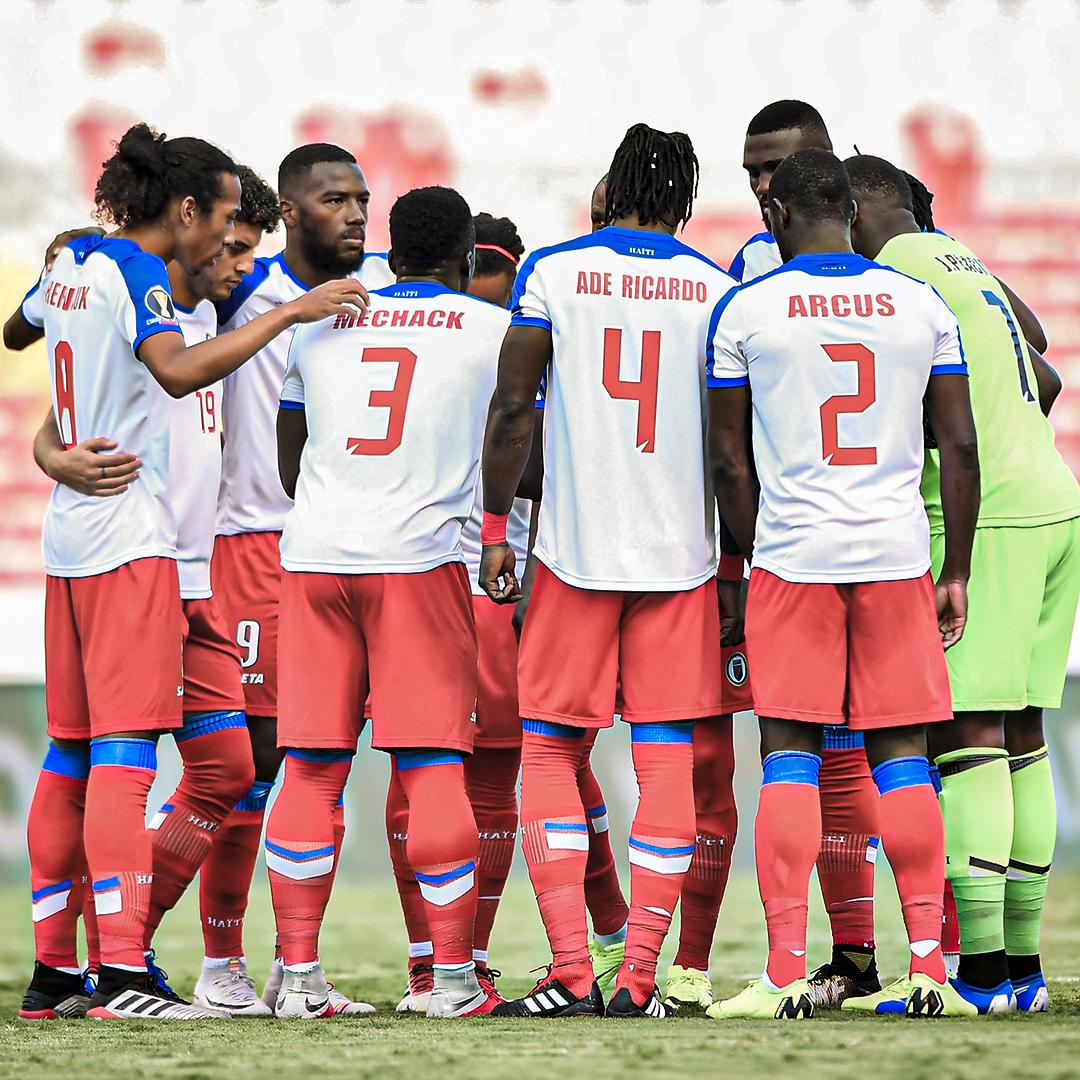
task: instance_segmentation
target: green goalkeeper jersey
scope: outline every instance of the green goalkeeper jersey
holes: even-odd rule
[[[909,233],[896,236],[879,251],[876,261],[932,285],[956,315],[969,374],[969,387],[978,440],[981,475],[979,526],[1035,526],[1066,520],[1080,515],[1080,485],[1054,445],[1054,431],[1040,408],[1036,381],[1028,352],[1006,294],[998,281],[971,251],[943,233]],[[938,453],[927,450],[921,490],[933,532],[943,530]]]

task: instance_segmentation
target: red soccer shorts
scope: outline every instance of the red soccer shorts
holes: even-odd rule
[[[722,689],[724,712],[731,713],[754,709],[753,698],[745,641],[741,645],[730,647],[721,646]],[[718,578],[717,587],[721,583]]]
[[[896,581],[837,584],[787,582],[766,571],[755,569],[751,576],[747,605],[746,636],[753,673],[755,709],[759,716],[847,726],[858,731],[938,722],[951,719],[952,709],[947,670],[936,615],[934,586],[929,573],[920,578]]]
[[[497,605],[486,596],[472,595],[472,606],[476,630],[479,661],[475,745],[493,748],[511,748],[521,746],[522,728],[518,705],[517,674],[518,644],[513,625],[514,605]]]
[[[213,592],[229,632],[239,647],[247,715],[259,717],[275,717],[278,710],[278,618],[282,573],[279,550],[280,532],[258,532],[216,537],[211,569]]]
[[[630,723],[687,720],[730,712],[722,691],[719,618],[715,583],[711,580],[694,589],[678,592],[632,592],[589,590],[567,585],[541,563],[537,570],[519,654],[518,685],[521,716],[587,728],[612,726],[618,685],[623,719]]]
[[[245,709],[239,653],[232,639],[216,598],[182,601],[184,621],[183,669],[184,690],[183,707],[185,713],[196,713]]]
[[[84,739],[125,732],[172,730],[182,724],[182,616],[176,560],[164,558],[143,558],[98,575],[79,578],[46,577],[45,616],[47,733],[54,739]]]
[[[281,607],[278,745],[285,748],[354,750],[363,724],[364,703],[370,688],[373,747],[380,749],[435,748],[472,752],[477,683],[477,645],[466,573],[463,563],[449,563],[423,573],[363,574],[284,573]]]

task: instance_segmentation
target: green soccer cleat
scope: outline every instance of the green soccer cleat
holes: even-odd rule
[[[625,940],[606,946],[601,943],[594,938],[590,938],[588,948],[597,984],[602,992],[607,992],[613,985],[617,974],[623,962],[625,949]]]
[[[969,1001],[957,991],[948,979],[940,984],[921,972],[911,976],[912,990],[907,1003],[906,1015],[910,1017],[953,1017],[958,1016],[971,1017],[980,1015],[976,1004]]]
[[[753,981],[740,993],[732,998],[715,1003],[707,1009],[706,1015],[713,1019],[744,1019],[787,1020],[810,1019],[814,1012],[806,979],[796,980],[784,987],[774,991],[764,987],[762,978]]]
[[[714,1003],[713,991],[710,979],[705,971],[673,965],[668,969],[666,987],[663,997],[663,1002],[678,1010],[685,1007],[687,1011],[695,1009],[706,1010]]]
[[[906,1013],[909,998],[913,990],[913,985],[909,977],[905,976],[893,981],[877,992],[862,996],[847,997],[840,1003],[841,1011],[880,1015],[902,1015]]]

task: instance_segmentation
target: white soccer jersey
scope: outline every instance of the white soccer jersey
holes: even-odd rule
[[[46,572],[63,578],[101,574],[142,557],[176,557],[176,529],[165,498],[170,445],[163,393],[135,353],[146,338],[161,332],[179,333],[164,262],[128,240],[92,236],[77,239],[61,251],[52,268],[26,297],[21,310],[28,323],[44,329],[55,413],[63,443],[69,447],[94,436],[108,436],[143,462],[139,478],[123,495],[107,498],[86,496],[62,485],[53,489],[42,536]]]
[[[298,329],[293,339],[280,407],[305,409],[308,437],[302,456],[295,505],[287,517],[281,543],[282,565],[286,570],[335,573],[417,573],[463,559],[459,535],[473,505],[488,406],[496,380],[499,352],[510,314],[506,310],[433,282],[402,282],[371,293],[371,307],[360,316],[342,316]]]
[[[483,510],[482,475],[477,484],[473,506],[469,517],[462,527],[461,546],[469,577],[472,594],[479,596],[486,595],[478,583],[480,560],[482,552],[481,533]],[[514,552],[517,560],[516,571],[519,581],[523,573],[528,552],[528,540],[532,503],[529,499],[515,498],[507,523],[507,542]]]
[[[729,269],[729,274],[740,283],[747,284],[782,265],[782,258],[775,240],[770,232],[764,231],[751,237],[737,253]]]
[[[704,365],[709,314],[734,282],[708,259],[666,233],[611,227],[535,253],[522,266],[514,288],[512,325],[550,328],[554,353],[545,385],[544,478],[535,555],[562,580],[578,588],[633,591],[678,591],[697,587],[716,570],[713,498],[705,457]]]
[[[178,400],[163,394],[169,422],[169,467],[167,497],[177,529],[177,553],[181,598],[186,599],[206,599],[212,595],[209,570],[214,541],[218,494],[221,470],[221,408],[223,383],[218,382]],[[186,344],[190,347],[213,338],[217,332],[217,315],[212,303],[203,300],[193,311],[174,304]]]
[[[753,452],[761,489],[753,565],[795,582],[852,582],[906,579],[921,576],[930,566],[928,521],[919,490],[924,458],[923,401],[930,375],[967,373],[955,317],[930,286],[852,254],[800,255],[772,273],[730,293],[715,310],[708,368],[710,389],[750,384],[753,407]]]
[[[250,360],[225,380],[222,416],[227,433],[223,453],[221,486],[219,495],[217,531],[220,535],[281,530],[291,504],[281,487],[277,465],[276,440],[276,416],[293,328],[278,335]],[[302,296],[309,289],[292,274],[281,253],[271,258],[256,258],[253,272],[245,277],[228,301],[217,306],[221,333],[242,325],[277,306]],[[368,289],[376,289],[395,281],[384,254],[367,254],[356,276]]]

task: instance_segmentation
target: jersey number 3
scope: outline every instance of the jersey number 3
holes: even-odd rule
[[[661,331],[643,331],[642,339],[640,377],[638,381],[625,381],[621,378],[622,330],[617,328],[605,328],[604,333],[603,372],[603,386],[612,399],[637,401],[637,414],[635,444],[643,453],[655,453],[655,447]]]
[[[363,350],[361,357],[362,363],[391,363],[397,365],[397,373],[391,389],[370,390],[367,404],[372,407],[381,407],[389,410],[386,436],[380,439],[347,437],[346,451],[354,455],[387,456],[401,445],[407,407],[417,359],[413,352],[404,348],[382,347],[371,347]]]
[[[852,395],[835,395],[824,402],[820,407],[823,459],[831,466],[856,465],[875,465],[877,461],[876,447],[839,447],[838,419],[841,414],[857,414],[865,412],[876,400],[875,354],[861,344],[832,344],[821,346],[833,363],[855,363],[857,367],[857,392]]]

